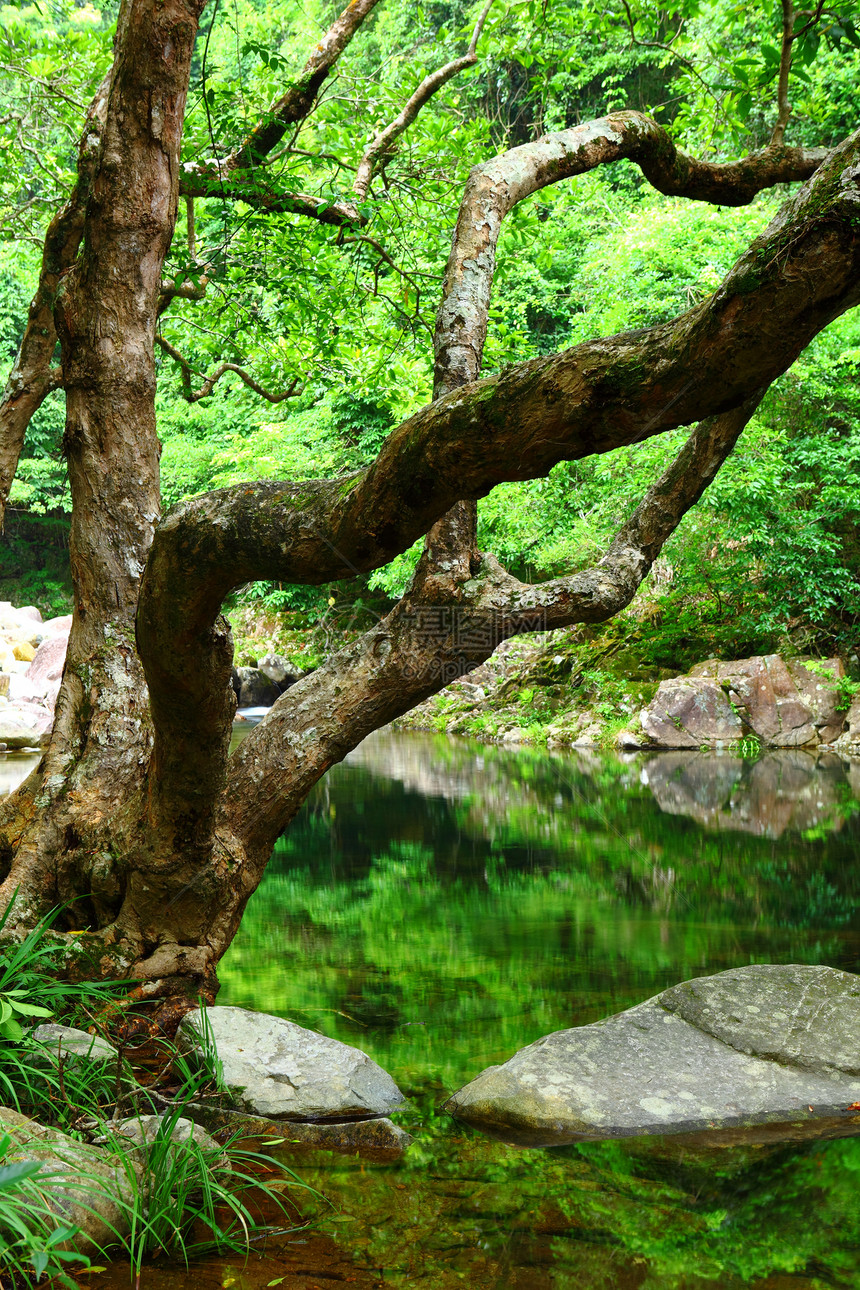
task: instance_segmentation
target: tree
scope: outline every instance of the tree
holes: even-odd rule
[[[464,190],[436,322],[434,401],[393,431],[370,466],[344,479],[253,483],[209,493],[160,516],[158,445],[154,409],[156,344],[178,361],[191,399],[193,367],[159,329],[170,302],[206,292],[207,265],[194,260],[193,218],[188,210],[189,272],[163,280],[180,197],[240,203],[262,213],[284,211],[331,226],[394,262],[369,231],[365,199],[398,142],[439,87],[473,63],[489,4],[478,17],[466,52],[424,79],[395,118],[370,137],[348,199],[282,190],[269,181],[266,163],[312,110],[322,87],[378,0],[353,0],[316,46],[301,74],[228,154],[183,163],[180,142],[201,5],[195,0],[122,0],[110,70],[89,108],[80,145],[74,191],[47,228],[39,287],[0,410],[0,486],[6,499],[28,420],[49,390],[62,386],[66,399],[65,451],[73,502],[70,542],[75,616],[53,734],[37,769],[2,809],[2,905],[14,899],[18,925],[29,925],[49,907],[67,901],[70,952],[79,974],[127,974],[142,982],[139,993],[165,1006],[217,990],[216,969],[279,836],[317,780],[365,736],[476,665],[510,634],[607,619],[629,603],[667,538],[717,473],[768,386],[824,326],[857,303],[860,292],[860,133],[828,151],[785,144],[791,59],[824,12],[796,15],[791,0],[784,0],[781,46],[769,77],[777,86],[776,116],[767,145],[732,163],[687,157],[652,117],[629,110],[541,136],[475,166]],[[671,322],[648,330],[596,339],[481,379],[496,247],[502,222],[518,202],[549,185],[624,158],[635,163],[656,190],[696,200],[734,206],[777,184],[804,182],[710,297]],[[533,586],[520,583],[476,548],[476,501],[501,481],[537,477],[556,464],[698,422],[685,445],[593,569]],[[388,617],[286,693],[230,759],[232,645],[220,605],[231,589],[259,577],[312,586],[385,564],[424,534],[427,540],[413,583]],[[625,5],[632,41],[650,43],[672,58],[672,41],[644,30]],[[217,369],[203,380],[204,395],[224,373]]]

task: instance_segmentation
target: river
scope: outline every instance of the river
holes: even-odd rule
[[[328,1198],[314,1206],[320,1235],[298,1233],[252,1260],[214,1260],[190,1271],[145,1269],[145,1290],[225,1286],[303,1290],[344,1282],[384,1287],[511,1287],[517,1290],[735,1290],[809,1290],[860,1284],[860,1138],[699,1150],[661,1139],[582,1144],[546,1152],[505,1147],[455,1125],[436,1109],[447,1093],[546,1032],[588,1022],[634,1004],[683,979],[753,962],[821,963],[860,972],[860,764],[796,751],[750,759],[705,754],[605,755],[487,746],[449,737],[379,732],[327,775],[280,843],[223,965],[221,1002],[276,1013],[363,1049],[390,1071],[411,1102],[401,1119],[416,1141],[398,1164],[321,1156],[290,1157],[295,1169]]]

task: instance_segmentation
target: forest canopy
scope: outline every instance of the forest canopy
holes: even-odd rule
[[[434,310],[462,188],[471,166],[507,147],[628,107],[652,114],[689,153],[725,160],[766,146],[778,114],[780,6],[686,3],[672,10],[624,5],[506,3],[496,0],[480,32],[476,59],[432,96],[390,153],[360,205],[365,222],[349,229],[212,195],[183,201],[165,275],[180,288],[159,324],[158,420],[165,505],[249,478],[309,478],[352,471],[371,460],[391,428],[426,403],[432,391]],[[720,477],[667,543],[669,617],[695,623],[714,644],[740,653],[778,646],[788,633],[799,647],[825,651],[851,645],[860,604],[857,576],[859,322],[849,313],[820,336],[769,392]],[[656,194],[634,165],[622,161],[543,190],[515,207],[502,228],[483,372],[601,335],[659,324],[706,297],[778,209],[786,191],[777,186],[736,210]],[[80,114],[109,65],[116,8],[63,3],[2,6],[0,345],[14,359],[37,278],[44,225],[73,185]],[[316,108],[261,166],[260,186],[270,207],[277,193],[305,192],[321,203],[349,203],[363,150],[426,76],[464,54],[479,12],[475,6],[399,3],[378,7],[364,23],[318,97]],[[527,580],[570,574],[591,563],[683,440],[679,433],[552,469],[547,479],[499,486],[479,508],[479,545]],[[228,153],[300,67],[334,10],[238,1],[206,9],[194,54],[182,155],[190,162]],[[69,588],[61,539],[71,502],[62,450],[63,394],[50,395],[30,423],[12,494],[8,538],[0,563],[8,591],[61,611]],[[849,4],[841,11],[799,12],[785,140],[803,146],[832,146],[852,129],[860,50]],[[339,589],[252,584],[242,599],[320,620],[335,595],[342,623],[354,621],[351,604],[380,606],[403,593],[421,543],[388,567]],[[210,389],[206,380],[226,362],[248,375],[228,369]]]

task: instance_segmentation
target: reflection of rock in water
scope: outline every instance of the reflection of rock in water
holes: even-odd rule
[[[835,755],[816,756],[802,751],[770,753],[753,762],[735,757],[679,751],[662,753],[646,761],[640,779],[649,786],[660,809],[669,814],[689,816],[708,828],[734,830],[777,839],[788,829],[801,832],[822,827],[834,832],[842,827],[844,799],[860,795],[860,762],[847,763]]]

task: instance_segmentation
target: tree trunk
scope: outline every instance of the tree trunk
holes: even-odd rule
[[[152,743],[147,687],[134,636],[139,584],[160,514],[159,449],[155,421],[154,332],[163,261],[173,233],[178,194],[179,152],[190,64],[200,6],[180,0],[124,0],[118,20],[115,63],[107,87],[102,120],[90,119],[81,154],[79,191],[84,189],[80,254],[59,280],[52,313],[60,341],[67,412],[64,442],[73,505],[70,546],[74,599],[73,623],[51,741],[30,786],[6,811],[7,854],[14,845],[14,861],[0,891],[0,903],[15,897],[18,919],[28,922],[58,902],[69,902],[66,924],[78,928],[110,926],[125,903],[141,840],[141,795]],[[109,968],[128,967],[138,955],[141,931],[131,918],[124,932],[128,945]]]
[[[747,199],[765,183],[810,173],[821,160],[795,150],[762,155],[743,168],[706,166],[668,149],[658,127],[628,113],[516,149],[473,171],[454,241],[437,335],[437,401],[391,433],[371,467],[348,480],[250,484],[193,499],[160,521],[153,348],[163,264],[177,215],[182,120],[199,9],[191,0],[122,0],[113,70],[89,122],[80,157],[74,233],[38,307],[53,309],[67,401],[65,444],[73,502],[71,549],[75,614],[53,735],[37,770],[0,813],[1,905],[16,899],[14,924],[28,925],[58,902],[67,902],[64,927],[78,930],[69,958],[78,974],[132,975],[143,998],[188,1000],[217,991],[216,969],[278,836],[317,780],[367,734],[479,663],[513,632],[605,619],[629,602],[666,539],[718,470],[766,387],[822,327],[860,299],[860,248],[856,235],[860,134],[832,154],[707,301],[662,327],[596,340],[478,381],[498,229],[512,204],[546,184],[618,156],[635,157],[658,186],[712,200]],[[475,501],[502,480],[534,478],[556,464],[689,424],[706,418],[595,567],[568,579],[525,587],[475,549]],[[315,584],[385,563],[429,531],[428,543],[410,592],[384,621],[280,699],[227,765],[234,702],[229,684],[232,647],[219,607],[228,591],[256,577]],[[257,156],[303,110],[373,0],[348,5],[299,91],[278,101],[273,122],[236,156]]]

